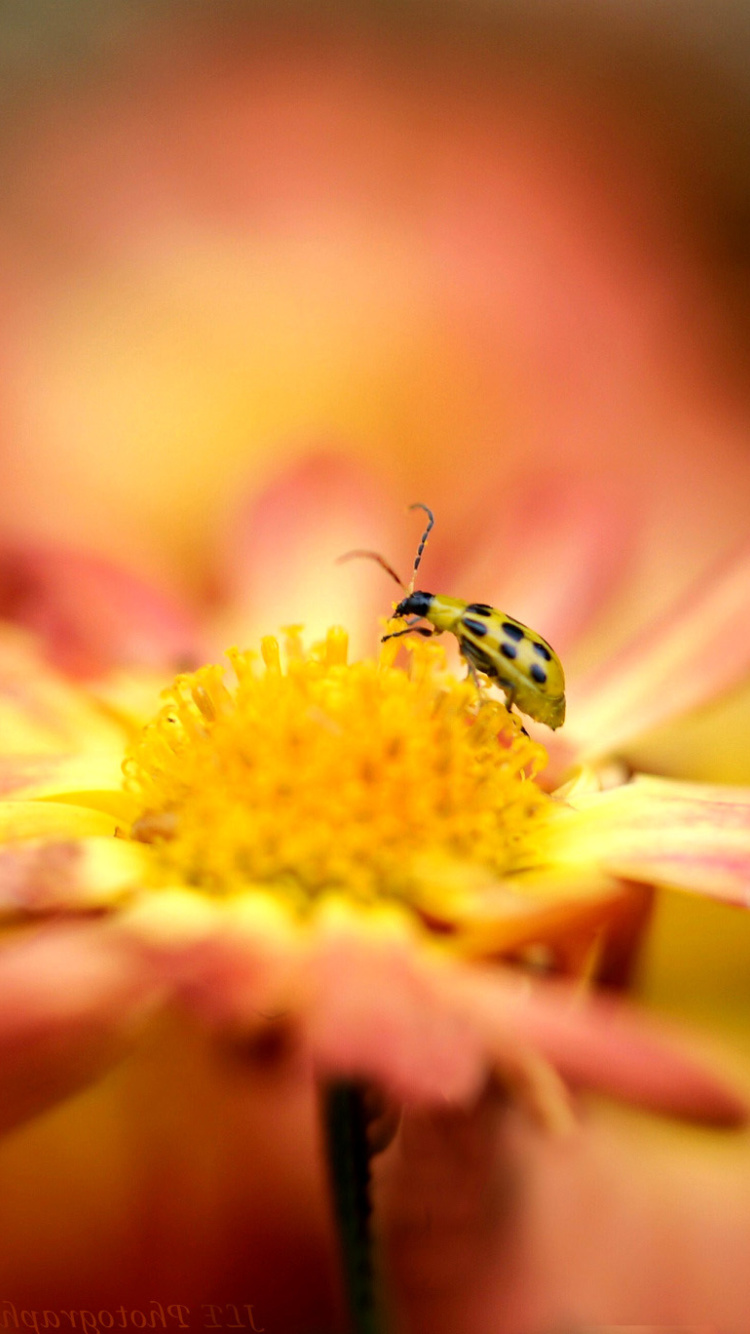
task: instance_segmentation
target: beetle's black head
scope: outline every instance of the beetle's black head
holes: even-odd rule
[[[427,615],[434,599],[434,594],[422,591],[414,591],[402,600],[395,609],[393,616],[397,618],[414,615],[423,617]]]

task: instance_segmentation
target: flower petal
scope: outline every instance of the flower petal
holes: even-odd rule
[[[717,787],[641,776],[626,784],[600,793],[570,794],[574,810],[561,810],[549,829],[549,854],[556,863],[583,864],[595,861],[605,870],[628,879],[683,888],[743,906],[750,906],[750,789]]]
[[[108,924],[62,925],[55,923],[27,938],[4,945],[0,951],[0,1129],[6,1130],[87,1086],[123,1055],[162,996],[165,988],[134,952],[124,947]]]
[[[114,817],[102,811],[59,802],[28,802],[20,801],[0,801],[0,842],[38,838],[58,839],[79,838],[94,835],[114,835],[117,827]]]
[[[496,522],[482,525],[478,539],[473,515],[471,532],[458,542],[450,584],[451,590],[469,600],[482,600],[506,610],[541,633],[561,654],[573,644],[611,596],[628,568],[635,529],[631,506],[620,485],[616,491],[595,478],[561,474],[536,475],[509,490],[506,484],[494,507],[490,496],[483,499],[483,511],[496,514]],[[468,565],[460,559],[466,550],[477,552]]]
[[[471,1016],[464,1014],[453,1004],[448,980],[454,965],[450,960],[432,957],[420,946],[406,917],[394,912],[357,913],[349,904],[332,900],[320,914],[314,946],[314,967],[316,988],[309,1023],[314,1056],[319,1069],[327,1074],[368,1077],[382,1082],[388,1090],[413,1102],[453,1101],[466,1104],[479,1095],[487,1070],[483,1043]]]
[[[216,901],[189,889],[170,888],[148,892],[119,914],[118,925],[139,950],[144,952],[192,1009],[211,1025],[245,1032],[262,1025],[267,1018],[285,1012],[297,1014],[310,988],[302,977],[302,932],[296,921],[279,900],[264,889]]]
[[[35,643],[28,634],[13,626],[0,623],[0,754],[27,756],[103,748],[122,748],[123,728],[112,716],[43,660]]]
[[[671,1039],[669,1032],[596,995],[582,1005],[580,990],[563,983],[537,982],[508,971],[464,965],[433,952],[416,938],[400,914],[356,914],[349,905],[331,903],[320,918],[314,961],[317,990],[311,1005],[310,1029],[315,1061],[325,1072],[374,1078],[411,1103],[453,1101],[467,1106],[477,1095],[492,1067],[524,1096],[538,1094],[545,1061],[565,1078],[657,1110],[710,1122],[734,1124],[746,1119],[748,1103],[728,1082]]]
[[[406,1108],[393,1152],[375,1163],[376,1202],[403,1321],[414,1330],[535,1332],[570,1329],[607,1334],[699,1334],[745,1330],[750,1291],[745,1259],[750,1241],[747,1137],[738,1135],[718,1146],[702,1135],[666,1134],[643,1118],[613,1118],[596,1107],[564,1142],[542,1135],[491,1094],[469,1111]]]
[[[121,897],[124,891],[139,888],[145,879],[152,854],[151,849],[124,840],[96,836],[76,839],[46,838],[12,842],[0,847],[0,913],[15,918],[20,914],[41,913],[64,910],[78,911],[105,906]]]
[[[463,957],[487,958],[493,955],[510,954],[540,942],[551,948],[568,936],[588,931],[597,935],[613,917],[617,917],[620,907],[629,896],[628,888],[598,868],[559,867],[552,871],[531,872],[498,883],[494,892],[486,891],[473,903],[466,904],[463,911],[457,910],[454,918],[455,932],[451,937],[451,947]]]
[[[249,636],[273,631],[288,624],[303,624],[308,639],[323,638],[330,624],[344,624],[350,632],[354,653],[372,652],[377,641],[378,617],[388,613],[396,590],[384,573],[367,560],[337,567],[337,558],[351,549],[374,548],[388,554],[393,546],[372,476],[347,459],[321,453],[306,458],[284,473],[242,511],[229,539],[218,586],[221,597],[235,604],[231,622],[225,617],[215,633],[222,649],[234,639],[245,644]]]
[[[39,634],[50,660],[65,673],[77,677],[96,677],[112,667],[127,665],[162,667],[172,670],[201,661],[204,654],[197,628],[186,609],[136,576],[99,557],[61,547],[12,545],[7,543],[0,550],[0,615]]]
[[[566,740],[574,745],[580,757],[589,758],[611,752],[663,722],[689,710],[743,680],[750,672],[750,544],[745,545],[708,574],[700,586],[693,588],[664,619],[641,634],[601,670],[568,685],[569,719]]]
[[[33,801],[37,800],[57,801],[93,808],[115,816],[123,823],[131,821],[135,807],[133,800],[122,789],[122,750],[111,749],[71,755],[0,756],[0,793],[15,800]]]
[[[567,1080],[658,1111],[717,1124],[740,1124],[747,1120],[750,1104],[726,1079],[715,1073],[666,1028],[597,993],[583,1001],[579,992],[564,983],[548,982],[532,984],[475,968],[456,978],[455,987],[501,1070],[510,1065],[523,1047],[546,1059]]]

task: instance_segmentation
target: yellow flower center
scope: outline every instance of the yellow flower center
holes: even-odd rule
[[[284,668],[276,639],[262,641],[262,664],[255,653],[229,650],[233,680],[217,665],[178,677],[165,695],[166,704],[129,753],[124,765],[127,787],[139,805],[132,836],[153,844],[162,883],[186,883],[220,895],[264,884],[303,906],[327,890],[340,890],[364,903],[387,898],[421,906],[431,868],[469,864],[501,877],[528,865],[536,821],[549,800],[533,780],[547,757],[500,701],[478,695],[474,684],[449,675],[441,648],[422,642],[408,645],[408,671],[395,666],[398,643],[385,645],[380,660],[348,664],[346,632],[332,628],[324,642],[305,653],[296,628],[287,632]]]

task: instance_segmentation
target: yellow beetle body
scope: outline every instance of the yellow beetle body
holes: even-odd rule
[[[561,726],[565,717],[565,688],[563,668],[553,649],[543,638],[513,618],[487,604],[467,603],[463,600],[417,590],[407,595],[395,608],[394,617],[416,616],[432,624],[434,633],[450,632],[456,636],[460,650],[470,667],[493,679],[506,695],[509,706],[515,704],[522,713],[554,730]]]

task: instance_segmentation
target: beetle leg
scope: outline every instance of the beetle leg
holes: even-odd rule
[[[470,658],[461,650],[461,654],[467,666],[467,676],[471,678],[478,694],[481,696],[482,690],[482,685],[474,665]]]
[[[506,706],[509,713],[512,711],[513,706],[515,703],[515,692],[511,689],[505,689],[506,699]],[[523,725],[521,725],[521,731],[524,736],[529,737],[529,734]]]
[[[425,637],[432,637],[437,631],[423,627],[418,627],[413,624],[400,631],[391,633],[386,635],[381,638],[381,642],[385,642],[390,639],[403,636],[413,632],[421,635]]]

